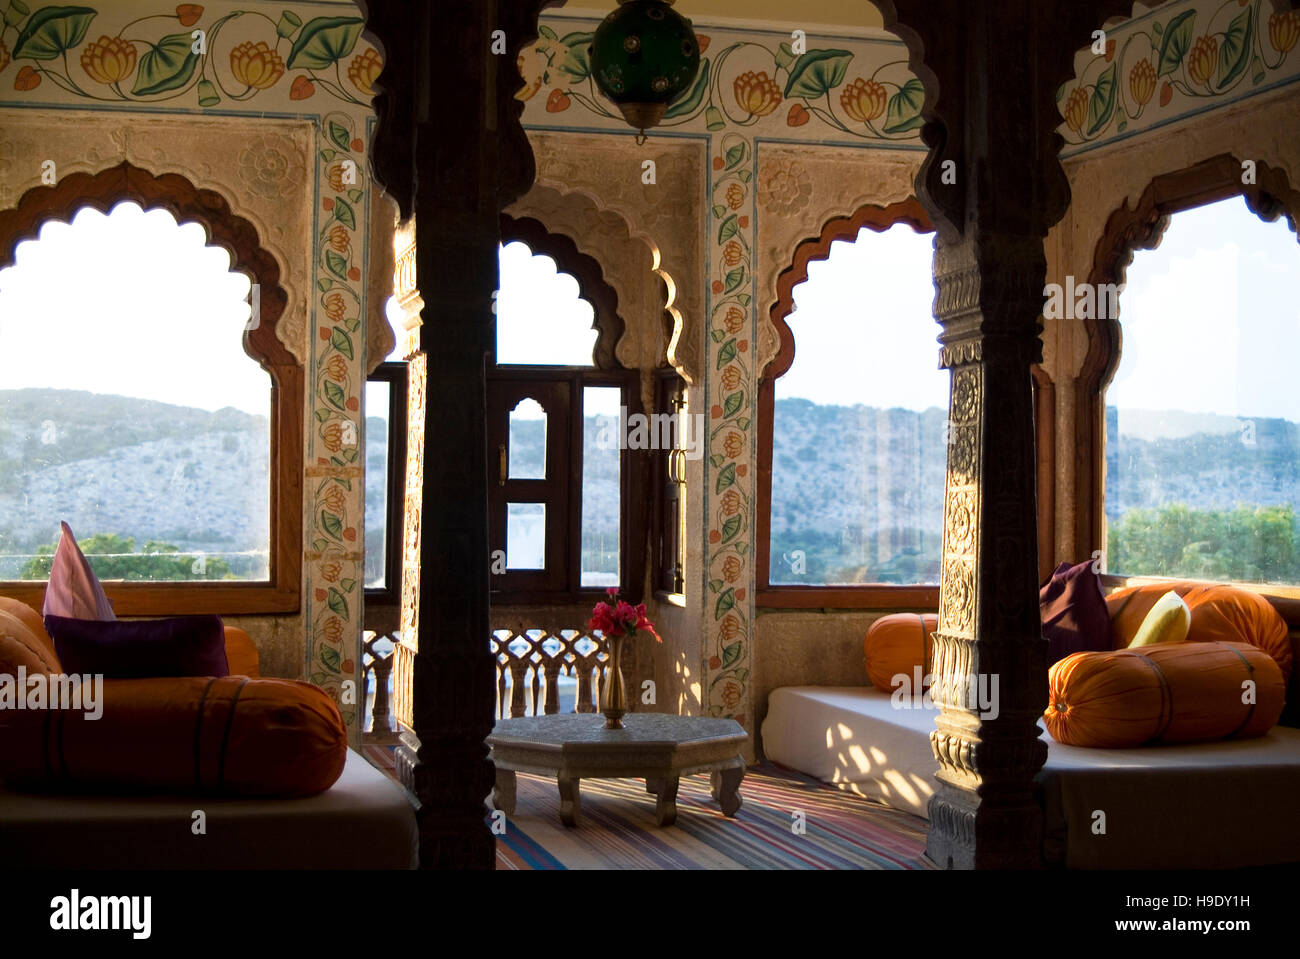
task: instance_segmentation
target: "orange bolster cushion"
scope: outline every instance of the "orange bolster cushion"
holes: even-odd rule
[[[227,625],[224,628],[225,651],[230,675],[240,675],[255,678],[260,676],[258,650],[247,632],[240,628]]]
[[[20,667],[25,667],[27,674],[60,672],[61,668],[51,646],[42,641],[24,621],[9,612],[0,611],[0,676],[17,676]]]
[[[1112,619],[1112,648],[1125,648],[1133,638],[1147,613],[1165,592],[1173,590],[1183,597],[1192,613],[1187,642],[1220,642],[1247,643],[1264,651],[1277,663],[1285,680],[1289,680],[1293,666],[1293,654],[1286,621],[1262,595],[1233,586],[1179,582],[1130,587],[1116,591],[1106,598]]]
[[[1263,736],[1279,721],[1285,701],[1285,685],[1280,668],[1270,656],[1250,644],[1230,642],[1157,644],[1138,649],[1076,653],[1054,664],[1049,672],[1049,701],[1044,717],[1047,730],[1056,741],[1072,746],[1122,748],[1155,742],[1174,743]],[[1254,703],[1247,701],[1245,681],[1254,680]]]
[[[871,684],[881,690],[891,692],[897,687],[892,678],[901,674],[906,676],[910,685],[918,666],[923,677],[929,672],[932,661],[932,634],[937,628],[937,615],[897,613],[882,616],[871,624],[865,638],[866,671]],[[913,690],[913,695],[920,695],[921,690]]]
[[[53,642],[45,630],[42,617],[29,606],[18,600],[8,597],[0,596],[0,614],[6,614],[26,628],[21,641],[31,648],[32,654],[42,661],[48,671],[59,672],[61,668]],[[12,627],[12,620],[0,620]],[[0,660],[1,667],[4,660]]]
[[[61,788],[174,792],[253,797],[301,797],[327,790],[342,774],[347,750],[346,731],[336,704],[322,689],[300,680],[229,678],[162,678],[103,680],[101,718],[91,720],[83,709],[7,710],[0,714],[0,780],[17,787],[42,790]]]

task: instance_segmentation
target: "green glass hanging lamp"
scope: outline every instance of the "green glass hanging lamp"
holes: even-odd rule
[[[700,52],[691,22],[671,8],[673,0],[620,0],[619,6],[602,21],[595,32],[590,49],[590,61],[595,82],[600,91],[619,108],[628,123],[639,131],[638,143],[644,142],[646,129],[657,126],[670,103],[690,87],[700,68]]]

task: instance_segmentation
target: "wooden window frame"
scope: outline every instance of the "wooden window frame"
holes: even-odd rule
[[[497,364],[493,353],[486,372],[490,391],[494,382],[565,380],[570,383],[571,409],[567,476],[577,478],[569,490],[567,530],[553,532],[567,540],[563,588],[510,587],[502,581],[505,574],[492,576],[491,598],[494,605],[563,605],[593,601],[604,596],[604,587],[580,586],[581,541],[582,389],[586,386],[621,386],[629,416],[643,412],[639,371],[622,367],[615,352],[625,328],[614,289],[605,281],[600,262],[579,250],[571,237],[551,231],[537,219],[501,214],[501,245],[519,241],[527,245],[534,255],[550,256],[559,270],[577,279],[580,296],[593,306],[596,335],[592,366]],[[620,450],[620,549],[619,578],[623,599],[639,603],[645,590],[647,538],[650,507],[647,489],[650,466],[647,451]],[[498,473],[497,449],[489,448],[488,477],[494,483]],[[502,412],[489,406],[488,419]],[[548,554],[552,552],[551,535],[547,537]],[[505,549],[503,541],[490,547]]]
[[[1178,170],[1153,177],[1134,207],[1123,201],[1110,215],[1097,245],[1088,282],[1094,285],[1121,284],[1137,250],[1153,250],[1159,245],[1172,214],[1241,195],[1252,213],[1269,223],[1283,215],[1293,233],[1297,232],[1300,192],[1292,189],[1285,171],[1256,160],[1256,179],[1254,184],[1242,184],[1242,161],[1231,154],[1222,154]],[[1076,383],[1075,542],[1090,553],[1104,549],[1104,472],[1105,444],[1104,397],[1120,361],[1121,325],[1117,316],[1083,320],[1090,344]],[[1203,581],[1208,584],[1233,586],[1268,597],[1294,623],[1300,622],[1300,585],[1283,586],[1240,582]],[[1102,574],[1102,584],[1109,589],[1128,585],[1191,580],[1149,576]]]
[[[367,378],[367,382],[387,382],[389,386],[387,453],[385,485],[386,491],[386,505],[385,560],[384,567],[385,583],[384,587],[364,589],[367,610],[371,605],[397,607],[400,603],[400,587],[402,571],[401,553],[405,490],[408,376],[407,363],[399,361],[382,362]]]
[[[685,537],[686,483],[684,450],[653,450],[651,472],[652,481],[650,530],[652,542],[651,591],[660,600],[682,602],[685,594]],[[655,370],[653,413],[658,414],[680,414],[685,408],[686,381],[676,370],[669,366]],[[683,421],[679,418],[674,421],[680,425]]]
[[[935,231],[926,210],[914,196],[886,206],[866,204],[850,215],[829,219],[817,236],[807,238],[796,246],[792,263],[777,279],[777,298],[768,313],[779,337],[780,349],[761,374],[758,390],[758,462],[756,540],[757,606],[778,609],[876,609],[933,610],[939,607],[939,586],[872,583],[843,586],[770,584],[771,493],[774,432],[775,381],[791,367],[795,354],[794,335],[785,319],[794,309],[793,289],[806,280],[810,263],[828,258],[833,241],[855,241],[863,227],[880,233],[903,223],[919,234]],[[1037,447],[1039,573],[1045,578],[1051,569],[1054,549],[1054,454],[1055,390],[1050,376],[1038,365],[1032,368]]]
[[[199,581],[153,582],[104,581],[103,586],[118,615],[129,616],[213,613],[239,615],[296,613],[301,608],[304,368],[278,339],[276,328],[287,303],[276,258],[262,246],[253,224],[233,213],[227,200],[218,192],[199,188],[179,174],[156,175],[126,162],[99,172],[70,174],[52,186],[35,187],[24,194],[14,208],[0,212],[0,269],[13,264],[18,243],[38,239],[41,227],[49,220],[68,222],[86,206],[106,214],[121,202],[132,201],[147,210],[164,209],[180,224],[194,222],[205,228],[208,245],[220,246],[230,254],[230,271],[242,272],[260,286],[260,322],[243,335],[243,348],[271,377],[270,420],[269,580],[252,582]],[[0,582],[0,593],[41,609],[47,584],[27,581]]]

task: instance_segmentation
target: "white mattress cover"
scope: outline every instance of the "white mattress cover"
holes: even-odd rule
[[[1300,862],[1300,818],[1294,814],[1295,796],[1300,795],[1300,729],[1278,726],[1256,739],[1118,749],[1093,749],[1062,745],[1043,732],[1049,755],[1037,778],[1043,787],[1047,860],[1078,868],[1218,868]],[[891,704],[891,694],[871,687],[781,687],[770,694],[768,714],[762,725],[762,751],[771,760],[928,819],[926,804],[937,787],[937,765],[928,742],[938,709],[898,709]],[[1105,814],[1105,832],[1097,831],[1098,811]]]
[[[298,799],[211,798],[194,796],[103,796],[24,793],[0,788],[0,859],[8,866],[67,869],[189,869],[342,868],[405,869],[417,866],[418,832],[414,812],[403,790],[359,753],[349,749],[342,775],[331,788],[315,796]],[[194,835],[191,829],[195,809],[206,813],[206,835]]]

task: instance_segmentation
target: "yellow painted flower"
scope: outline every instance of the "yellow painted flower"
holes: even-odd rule
[[[1186,64],[1189,77],[1197,84],[1206,85],[1212,75],[1217,64],[1218,50],[1218,41],[1214,36],[1206,35],[1197,38],[1187,58]]]
[[[345,314],[347,305],[342,293],[335,291],[328,294],[324,297],[324,306],[326,314],[333,322],[337,322],[341,321]]]
[[[740,332],[744,325],[745,317],[745,313],[739,306],[730,306],[724,318],[724,325],[729,333],[735,334]]]
[[[873,80],[867,80],[859,77],[851,84],[845,87],[840,96],[841,106],[849,116],[859,123],[869,122],[881,116],[885,111],[887,96],[885,86]]]
[[[1282,13],[1275,13],[1269,16],[1268,27],[1270,43],[1277,52],[1286,53],[1296,46],[1297,42],[1300,38],[1300,10],[1292,10]]]
[[[719,635],[722,640],[729,643],[735,639],[739,634],[741,624],[738,618],[733,614],[729,613],[719,624]]]
[[[1145,105],[1151,98],[1156,88],[1157,78],[1154,68],[1149,60],[1144,59],[1138,61],[1131,70],[1129,78],[1130,91],[1135,101],[1140,105]]]
[[[729,555],[723,560],[722,571],[722,578],[729,583],[733,583],[737,581],[743,569],[741,561],[737,556]]]
[[[3,71],[11,61],[11,55],[8,49],[4,43],[0,41],[0,71]]]
[[[733,459],[739,456],[743,449],[743,438],[740,433],[732,431],[728,433],[724,440],[724,452],[728,457]]]
[[[1071,130],[1077,133],[1082,127],[1086,118],[1089,99],[1087,92],[1082,88],[1076,88],[1070,95],[1067,100],[1064,113],[1067,125]]]
[[[332,380],[339,383],[343,382],[347,377],[348,370],[346,361],[339,354],[334,354],[330,356],[325,368],[327,376]]]
[[[322,631],[327,641],[333,644],[339,644],[342,640],[344,632],[344,623],[337,616],[331,616],[326,618],[323,624]]]
[[[89,43],[81,54],[80,62],[87,75],[96,82],[105,85],[109,85],[119,82],[129,76],[135,68],[137,57],[137,52],[133,44],[119,37],[100,36],[99,40]]]
[[[725,389],[729,391],[734,390],[740,385],[741,375],[739,368],[734,365],[729,365],[722,371],[721,378],[721,382]]]
[[[725,195],[726,200],[729,207],[734,210],[739,208],[743,204],[745,197],[745,192],[739,183],[734,182],[729,185]]]
[[[342,427],[338,422],[331,421],[324,426],[322,433],[323,442],[327,450],[331,452],[338,452],[342,447],[343,432]]]
[[[731,240],[723,247],[723,255],[724,261],[728,267],[734,267],[740,264],[743,257],[743,249],[737,241]]]
[[[337,514],[341,514],[344,510],[346,506],[346,497],[342,489],[336,485],[330,484],[322,495],[321,500],[322,505],[331,512]]]
[[[352,59],[348,68],[348,77],[357,89],[368,96],[373,96],[374,92],[373,85],[382,70],[383,61],[378,51],[372,48],[368,48]]]
[[[771,114],[779,105],[782,99],[780,91],[775,82],[764,72],[747,71],[736,78],[734,82],[734,94],[738,106],[752,116],[761,117]]]
[[[233,49],[230,55],[231,70],[236,80],[250,87],[260,90],[268,89],[275,84],[286,70],[279,54],[262,41],[255,43],[246,41]]]
[[[336,561],[322,563],[320,569],[321,578],[326,582],[331,583],[337,582],[340,577],[342,570],[342,564]]]
[[[330,246],[337,252],[342,253],[346,253],[350,246],[350,235],[348,230],[343,224],[336,224],[328,231],[328,241]]]
[[[733,516],[740,512],[743,504],[740,496],[735,489],[727,489],[723,494],[721,500],[721,510],[724,516]]]

